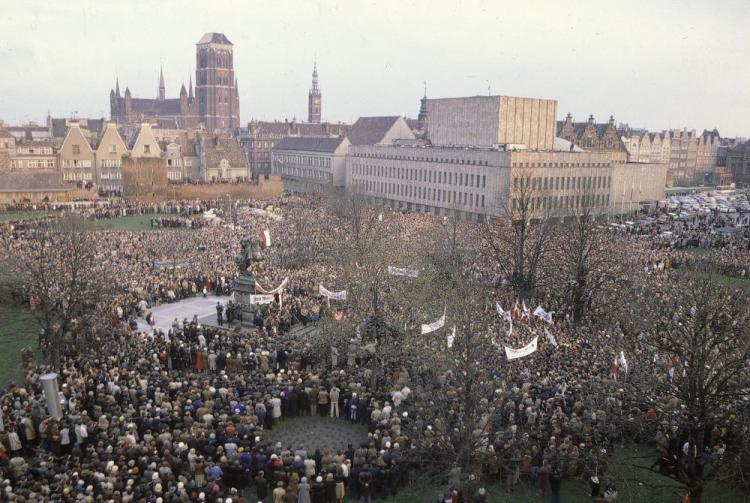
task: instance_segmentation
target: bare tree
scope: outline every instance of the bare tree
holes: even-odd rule
[[[51,364],[55,367],[59,366],[61,354],[67,344],[81,342],[102,313],[97,311],[97,307],[105,304],[113,289],[108,272],[101,267],[103,260],[98,249],[96,236],[81,218],[71,215],[57,220],[53,226],[41,227],[35,230],[33,238],[28,241],[28,246],[11,259],[13,269],[17,284],[23,289],[31,304],[33,314],[43,333],[42,342]]]
[[[512,289],[516,297],[521,300],[534,297],[544,278],[543,269],[548,266],[546,259],[551,248],[555,224],[552,217],[552,200],[546,187],[542,188],[542,177],[536,176],[534,170],[520,169],[518,175],[514,174],[510,196],[506,202],[505,219],[493,219],[486,228],[480,230],[482,249]]]
[[[717,469],[718,465],[732,468],[731,464],[722,462],[733,458],[742,442],[727,446],[727,452],[721,460],[712,455],[711,432],[715,429],[736,430],[735,419],[738,413],[747,410],[747,400],[750,396],[750,312],[747,307],[750,300],[746,291],[732,291],[696,275],[694,270],[685,275],[678,274],[653,282],[633,303],[633,313],[624,323],[625,332],[635,354],[650,355],[637,361],[644,368],[640,374],[641,379],[633,382],[633,393],[641,399],[644,407],[651,406],[661,397],[673,398],[656,402],[660,413],[675,426],[679,441],[675,454],[678,460],[672,476],[687,487],[694,502],[700,502],[704,480],[734,474],[735,470]]]

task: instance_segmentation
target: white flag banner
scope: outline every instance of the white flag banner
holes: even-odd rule
[[[622,349],[620,352],[619,358],[619,362],[625,374],[629,374],[629,367],[627,362],[625,358],[624,352]]]
[[[271,245],[271,240],[270,231],[269,229],[265,229],[263,232],[264,239],[265,243],[265,247],[270,247]]]
[[[530,319],[531,312],[530,309],[526,306],[525,301],[523,301],[522,306],[523,311],[522,318],[523,320],[524,316],[527,320],[531,320]]]
[[[554,337],[545,327],[544,332],[549,343],[556,348],[558,347],[558,344],[555,337]]]
[[[541,319],[548,324],[553,324],[553,312],[549,311],[545,311],[540,305],[534,310],[534,316]]]
[[[512,312],[503,310],[501,306],[496,301],[496,310],[499,316],[505,321],[511,322],[512,324],[512,318],[511,313]]]
[[[332,292],[328,290],[321,284],[319,286],[319,294],[330,299],[340,301],[346,301],[346,289],[338,292]]]
[[[415,278],[419,276],[419,271],[414,269],[404,268],[399,268],[391,266],[388,266],[388,274],[396,276],[404,276],[408,277]]]
[[[250,304],[259,304],[257,305],[270,304],[274,299],[274,295],[261,294],[259,295],[252,295],[248,296]]]
[[[285,278],[279,286],[272,290],[265,290],[256,280],[256,292],[263,294],[270,295],[274,295],[281,292],[286,287],[288,282],[288,278]]]
[[[434,322],[427,324],[421,324],[421,334],[424,335],[435,331],[443,327],[445,323],[446,316],[444,313],[439,319]]]
[[[535,336],[533,340],[528,344],[520,349],[516,349],[505,346],[505,350],[507,359],[510,360],[521,358],[529,355],[533,353],[537,350],[538,336]]]
[[[452,348],[456,333],[456,327],[454,326],[451,334],[447,336],[447,346],[449,349]]]

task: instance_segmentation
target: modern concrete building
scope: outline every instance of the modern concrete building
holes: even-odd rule
[[[313,192],[327,186],[344,187],[346,175],[346,156],[350,143],[346,137],[330,138],[319,138],[289,137],[281,140],[274,146],[272,153],[273,172],[281,175],[286,190],[301,192]]]
[[[664,198],[666,164],[630,163],[611,120],[601,135],[597,133],[593,151],[586,151],[574,143],[555,137],[554,111],[557,103],[553,101],[488,96],[426,101],[428,145],[420,144],[418,140],[388,137],[380,141],[354,141],[356,124],[349,136],[352,141],[346,161],[346,188],[366,196],[373,204],[404,210],[454,216],[470,220],[484,221],[491,217],[511,217],[523,197],[539,215],[561,217],[578,214],[586,210],[597,214],[630,212],[641,204]],[[584,134],[574,139],[589,138]]]
[[[555,100],[501,96],[475,96],[463,98],[426,99],[426,133],[433,145],[452,146],[473,146],[488,147],[502,145],[512,149],[553,150],[556,131],[556,120],[557,104]]]

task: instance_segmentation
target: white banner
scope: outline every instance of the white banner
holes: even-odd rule
[[[419,271],[417,270],[406,268],[399,268],[391,266],[388,266],[388,274],[396,276],[405,276],[415,278],[419,276]]]
[[[449,349],[452,348],[456,333],[456,327],[454,326],[451,334],[447,336],[447,346]]]
[[[342,301],[346,301],[346,289],[338,292],[332,292],[328,290],[321,284],[319,286],[319,294],[333,300]]]
[[[629,374],[629,367],[627,362],[625,358],[624,351],[621,350],[620,353],[619,358],[619,362],[625,374]]]
[[[267,228],[263,231],[263,235],[265,243],[265,247],[270,247],[271,245],[271,239],[270,232]]]
[[[512,323],[511,311],[504,311],[500,305],[496,301],[496,310],[498,314],[504,321],[508,321]]]
[[[549,312],[544,310],[541,306],[538,306],[533,313],[535,317],[539,318],[549,324],[553,324],[553,318],[552,316],[553,312]]]
[[[550,344],[556,348],[558,347],[558,344],[555,337],[545,328],[544,331],[547,339]]]
[[[505,346],[505,350],[507,359],[511,360],[524,357],[534,353],[537,349],[538,336],[535,336],[531,342],[525,346],[519,349],[515,349]]]
[[[262,294],[270,295],[274,295],[281,292],[286,287],[288,282],[288,278],[285,278],[279,286],[272,290],[265,290],[256,280],[256,291]]]
[[[432,323],[426,324],[421,324],[421,334],[424,335],[430,333],[439,329],[443,327],[445,323],[446,316],[444,313],[438,320]]]
[[[248,298],[250,304],[259,304],[257,305],[270,304],[274,299],[274,295],[266,295],[263,294],[259,295],[250,295]]]

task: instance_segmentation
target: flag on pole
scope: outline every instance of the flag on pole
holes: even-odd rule
[[[447,346],[449,349],[452,348],[456,333],[456,327],[454,326],[451,334],[447,336]]]
[[[512,312],[503,310],[499,303],[497,301],[496,304],[496,310],[498,314],[504,321],[508,321],[512,323],[512,318],[511,313]]]
[[[263,232],[263,235],[265,247],[270,247],[271,245],[271,241],[270,230],[266,228]]]
[[[523,301],[522,306],[522,312],[521,319],[525,319],[524,318],[528,321],[530,321],[530,318],[531,314],[530,309],[526,306],[525,301]]]
[[[544,328],[544,332],[549,343],[556,348],[558,347],[558,344],[555,337],[546,329],[548,328]]]

